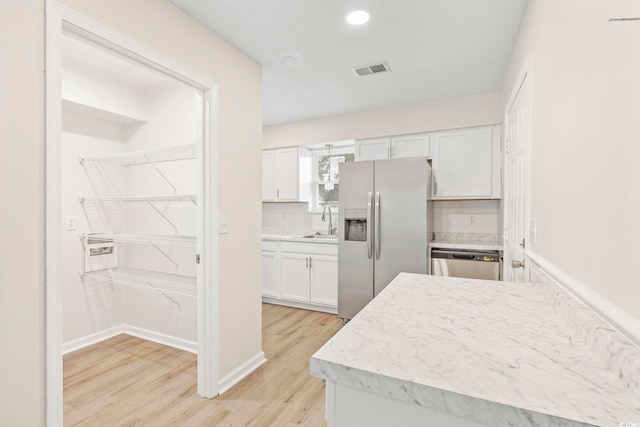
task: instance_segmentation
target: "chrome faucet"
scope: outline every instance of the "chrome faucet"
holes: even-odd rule
[[[333,228],[332,219],[332,214],[331,209],[328,205],[328,203],[325,203],[321,218],[322,222],[326,222],[326,218],[325,214],[328,209],[329,213],[328,234],[329,235],[335,235],[336,229],[337,228]]]

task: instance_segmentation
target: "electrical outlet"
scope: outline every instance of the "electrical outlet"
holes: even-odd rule
[[[66,231],[75,231],[77,226],[77,217],[75,216],[66,216],[65,219],[65,227]]]
[[[219,234],[228,234],[229,232],[229,219],[228,215],[219,215]]]
[[[467,223],[468,221],[468,225],[476,225],[476,219],[474,215],[469,215],[468,218]]]

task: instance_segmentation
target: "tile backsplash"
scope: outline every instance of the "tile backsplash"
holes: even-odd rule
[[[499,230],[499,200],[461,200],[459,201],[433,201],[433,207],[434,233],[440,233],[502,234]],[[308,203],[262,203],[263,234],[275,234],[294,235],[318,232],[327,233],[328,222],[321,222],[321,215],[316,213],[308,213]],[[338,225],[337,211],[333,216],[334,227]]]
[[[456,201],[434,201],[433,216],[435,233],[457,233],[492,234],[501,234],[499,227],[499,200],[458,200]]]
[[[263,234],[296,235],[310,234],[316,232],[327,233],[328,227],[328,217],[326,222],[321,221],[322,214],[308,212],[308,203],[262,203],[262,218]],[[338,217],[337,212],[332,213],[333,226],[336,227],[338,222]]]

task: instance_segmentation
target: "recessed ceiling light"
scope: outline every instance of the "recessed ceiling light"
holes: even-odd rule
[[[350,24],[355,25],[361,25],[365,23],[369,20],[369,15],[366,11],[358,10],[357,11],[353,11],[348,14],[346,19]]]

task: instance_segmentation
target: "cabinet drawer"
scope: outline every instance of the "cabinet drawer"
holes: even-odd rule
[[[264,241],[263,239],[262,244],[262,251],[270,251],[274,252],[277,251],[278,247],[278,242],[276,241]]]
[[[281,242],[280,250],[283,252],[293,252],[309,254],[338,255],[338,249],[337,244],[308,243],[295,242]]]

